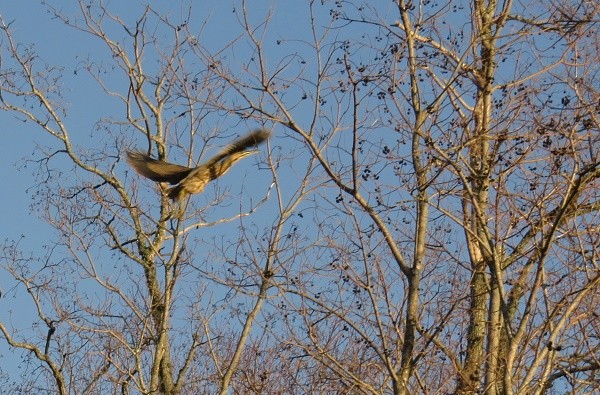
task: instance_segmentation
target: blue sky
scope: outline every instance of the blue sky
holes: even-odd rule
[[[95,125],[100,118],[112,116],[122,117],[124,112],[122,105],[100,92],[95,82],[78,68],[87,57],[110,62],[106,48],[96,39],[66,26],[52,16],[45,6],[34,0],[4,2],[0,10],[0,15],[10,27],[14,40],[25,45],[32,45],[41,59],[48,64],[63,67],[62,93],[70,113],[65,119],[72,138],[84,146],[95,140]],[[10,113],[0,111],[0,122],[4,130],[3,142],[0,146],[0,178],[6,187],[6,192],[2,195],[0,237],[1,241],[16,242],[24,255],[43,256],[45,247],[57,239],[56,231],[42,219],[37,207],[33,207],[36,179],[34,172],[37,164],[29,162],[40,157],[39,147],[60,148],[58,142],[44,133],[39,127]],[[236,35],[240,28],[229,2],[201,2],[193,13],[203,19],[195,22],[197,30],[205,21],[203,43],[207,47],[219,48]],[[0,320],[27,331],[31,329],[29,318],[34,319],[34,307],[22,290],[15,291],[11,282],[3,274],[0,278],[0,289],[4,296],[0,301]],[[302,14],[306,18],[306,5],[302,2],[286,2],[285,7],[278,10],[277,17],[271,24],[275,36],[301,38],[295,30]],[[107,6],[125,20],[134,21],[143,8],[143,2],[125,1],[106,1]],[[0,372],[7,372],[16,378],[20,351],[14,354],[8,350],[5,342],[0,342]],[[152,2],[176,21],[181,20],[186,11],[174,7],[170,8],[167,2]],[[247,175],[248,167],[241,167],[228,174],[228,181],[232,186],[238,178]],[[253,9],[257,18],[262,18],[273,5],[269,2],[261,2]],[[66,15],[77,15],[76,2],[59,2]],[[69,177],[70,164],[65,160],[62,177]],[[270,50],[278,50],[274,39]],[[126,169],[126,162],[121,162],[121,171]],[[262,184],[269,185],[271,180],[266,178]],[[147,189],[155,199],[154,192],[151,188]],[[116,38],[125,33],[116,31]],[[248,160],[248,166],[254,166],[252,161]]]
[[[75,70],[78,63],[87,56],[98,56],[98,52],[107,51],[98,41],[63,25],[53,18],[38,1],[24,0],[25,1],[5,2],[0,10],[2,17],[9,22],[15,39],[23,44],[33,43],[41,57],[50,64],[62,65],[65,69],[65,87],[68,104],[71,110],[67,121],[74,137],[81,135],[84,140],[93,130],[95,122],[100,118],[109,114],[122,114],[123,109],[96,89],[94,82],[88,79],[82,84],[69,77]],[[31,195],[27,192],[35,182],[32,172],[34,166],[25,164],[24,160],[31,158],[37,145],[53,145],[57,143],[46,136],[34,124],[22,122],[10,113],[0,112],[0,121],[4,128],[3,143],[0,147],[0,176],[10,192],[3,194],[3,203],[0,208],[4,224],[0,228],[0,238],[5,239],[19,238],[22,233],[26,237],[21,243],[22,247],[33,248],[43,240],[51,237],[52,233],[47,225],[36,217],[35,213],[30,212]],[[209,7],[200,4],[194,13],[210,16],[206,29],[214,39],[215,48],[234,35],[231,5],[226,2],[211,2]],[[108,1],[107,3],[113,10],[116,5],[124,10],[118,12],[125,20],[137,17],[140,7],[131,6],[134,2]],[[176,21],[182,14],[181,10],[175,9],[166,10]],[[285,16],[283,22],[287,34],[294,34],[291,30],[293,23],[285,23]],[[287,7],[293,16],[297,15],[292,8]],[[262,6],[269,7],[269,2],[261,2]],[[65,12],[72,13],[77,11],[66,8]],[[154,2],[158,5],[164,2]]]
[[[123,117],[124,111],[122,104],[108,97],[99,90],[97,84],[79,67],[87,57],[110,64],[111,59],[106,48],[97,39],[66,26],[52,16],[45,6],[34,0],[4,2],[0,10],[0,15],[10,27],[14,40],[24,45],[32,45],[43,62],[63,68],[61,87],[69,112],[65,120],[73,140],[85,146],[96,140],[95,127],[99,119],[112,116]],[[3,142],[0,146],[0,178],[8,191],[2,195],[0,237],[2,241],[17,242],[20,250],[26,255],[41,256],[45,254],[44,247],[57,239],[56,231],[39,217],[44,213],[37,212],[38,208],[32,206],[37,181],[34,172],[37,164],[29,162],[41,156],[38,149],[59,148],[59,143],[31,122],[26,122],[12,113],[0,112],[0,122],[4,130]],[[205,32],[201,39],[206,47],[219,48],[238,34],[240,28],[230,2],[201,2],[192,13],[202,18],[195,22],[195,29]],[[250,17],[263,18],[269,9],[276,7],[278,12],[270,27],[273,37],[302,39],[307,30],[295,28],[302,18],[307,18],[305,2],[286,2],[285,7],[268,2],[256,3]],[[14,324],[18,328],[27,329],[30,325],[27,319],[34,311],[30,302],[20,291],[15,292],[12,283],[4,276],[0,276],[0,289],[4,295],[0,302],[0,320]],[[106,1],[107,6],[126,21],[134,21],[143,9],[143,2],[125,1]],[[161,9],[175,21],[181,20],[187,11],[168,6],[168,2],[159,1],[151,4]],[[247,159],[247,165],[232,170],[228,177],[228,183],[233,186],[238,178],[244,177],[255,164],[252,159]],[[5,342],[0,342],[0,369],[5,370],[13,365],[5,363],[13,358],[7,350]],[[76,2],[59,2],[60,6],[66,15],[77,15]],[[261,195],[271,182],[269,178],[254,185]],[[70,177],[68,160],[63,162],[61,177]],[[273,38],[270,51],[278,51],[278,46]],[[147,183],[145,187],[154,199],[154,190]],[[127,170],[126,162],[120,162],[121,171]],[[114,31],[117,38],[125,32]],[[230,209],[238,209],[235,202]],[[136,146],[137,141],[132,141],[130,146]],[[243,58],[245,54],[233,54]]]
[[[20,43],[33,45],[38,54],[46,63],[64,67],[63,92],[69,111],[66,121],[72,138],[84,145],[89,143],[89,138],[94,132],[94,126],[101,117],[122,116],[124,111],[122,106],[99,91],[95,82],[84,72],[77,72],[83,60],[89,57],[100,59],[108,53],[98,40],[64,25],[52,16],[45,6],[33,0],[5,2],[0,10],[1,15],[10,26],[14,39]],[[25,236],[19,243],[25,251],[38,249],[42,241],[52,238],[52,230],[30,210],[32,188],[36,182],[33,173],[35,165],[26,163],[28,159],[36,158],[35,151],[38,146],[57,147],[56,142],[30,122],[23,122],[13,114],[0,111],[0,118],[4,131],[4,140],[0,148],[0,176],[10,192],[3,195],[3,203],[0,208],[4,224],[0,228],[0,238],[17,240]],[[202,17],[196,23],[196,28],[205,32],[202,38],[204,46],[219,48],[239,33],[239,24],[229,2],[199,2],[192,14]],[[285,3],[255,2],[249,17],[262,18],[271,9],[277,10],[269,28],[270,37],[308,39],[306,29],[300,29],[302,18],[308,22],[307,8],[304,2],[291,1]],[[134,21],[143,8],[138,2],[106,1],[107,6],[125,20]],[[176,21],[184,18],[187,10],[169,6],[162,2],[151,3]],[[74,2],[59,2],[61,9],[68,15],[76,15],[78,11]],[[274,39],[267,45],[273,55],[277,55],[278,47]],[[116,37],[126,34],[118,31]],[[236,54],[243,58],[244,54]]]
[[[84,144],[94,132],[94,125],[101,118],[112,114],[123,115],[123,107],[99,92],[94,82],[82,72],[75,75],[79,62],[89,56],[101,59],[107,51],[98,41],[87,35],[77,32],[54,19],[37,0],[3,2],[0,13],[11,29],[15,40],[20,43],[33,45],[42,59],[48,63],[64,67],[64,92],[70,111],[66,120],[73,137]],[[33,173],[35,165],[26,161],[39,157],[35,147],[43,146],[58,147],[57,142],[50,138],[30,122],[24,122],[12,114],[0,111],[0,120],[3,130],[3,142],[0,146],[0,178],[5,186],[0,207],[0,215],[3,219],[0,228],[0,239],[18,242],[20,249],[26,254],[43,255],[43,246],[56,238],[54,230],[39,217],[40,213],[31,208],[33,188],[37,180]],[[215,46],[220,45],[233,35],[231,5],[219,2],[211,2],[209,7],[200,5],[194,14],[207,16],[210,26],[206,28],[214,33]],[[3,274],[0,278],[0,290],[5,295],[0,301],[0,320],[13,323],[18,327],[27,326],[24,313],[33,307],[27,300],[12,292],[12,285]],[[117,6],[122,9],[116,12],[126,20],[136,18],[142,8],[134,6],[136,2],[108,1],[108,5],[113,9]],[[0,368],[5,371],[15,366],[12,354],[7,351],[6,343],[0,342]],[[61,2],[67,14],[75,13],[77,9],[69,9],[75,2]],[[181,9],[164,10],[176,20],[181,17]],[[233,172],[232,177],[244,174]],[[158,7],[165,2],[155,2]],[[70,176],[65,172],[64,177]]]

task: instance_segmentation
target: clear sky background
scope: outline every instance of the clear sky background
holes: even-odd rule
[[[79,68],[88,57],[100,62],[112,63],[108,50],[98,39],[74,30],[55,18],[39,0],[4,1],[0,6],[0,14],[9,27],[16,43],[32,46],[44,62],[64,68],[61,90],[70,111],[65,119],[72,140],[84,147],[93,144],[96,124],[100,119],[110,117],[122,119],[125,113],[122,103],[104,94],[86,72]],[[59,142],[42,131],[40,127],[12,113],[0,112],[0,124],[2,128],[2,142],[0,146],[0,178],[4,186],[0,208],[0,239],[4,243],[18,243],[19,249],[26,256],[41,257],[47,252],[43,249],[57,239],[56,231],[40,217],[39,207],[33,205],[37,180],[34,171],[38,165],[30,162],[43,156],[39,150],[48,147],[60,149]],[[289,51],[289,47],[284,49],[277,45],[276,38],[308,39],[309,30],[305,28],[309,22],[306,3],[302,1],[271,2],[267,1],[253,1],[250,16],[262,20],[271,8],[277,11],[269,26],[271,42],[267,43],[272,54],[278,57],[285,55],[282,51]],[[202,45],[212,49],[220,48],[239,33],[241,28],[231,2],[204,1],[195,3],[193,13],[199,20],[192,21],[193,29],[202,30]],[[26,331],[30,330],[31,320],[35,320],[35,310],[29,298],[2,274],[0,278],[0,290],[4,296],[0,299],[0,320]],[[146,2],[109,0],[103,3],[125,21],[133,22],[140,16]],[[4,342],[0,342],[0,373],[16,374],[22,352],[12,353]],[[179,9],[178,2],[152,1],[151,5],[176,22],[185,18],[188,9]],[[235,185],[237,180],[248,175],[249,169],[257,166],[253,159],[247,159],[244,166],[235,167],[227,176],[227,185]],[[76,1],[49,2],[67,15],[77,16],[79,12]],[[52,166],[65,171],[60,177],[70,177],[69,170],[73,167],[68,160],[58,158]],[[269,174],[256,193],[264,194],[271,182]],[[147,192],[156,198],[152,185],[145,185]],[[127,171],[127,164],[121,160],[118,171]],[[231,130],[232,134],[245,134],[247,129]],[[126,33],[116,30],[115,37],[120,38]],[[126,91],[127,87],[120,86],[116,90]],[[235,54],[245,60],[246,54]],[[326,22],[330,15],[322,15]],[[231,210],[240,209],[232,204]],[[130,145],[137,146],[133,140]]]
[[[68,27],[58,20],[54,19],[45,6],[34,0],[4,1],[0,6],[0,14],[9,25],[15,41],[27,45],[33,45],[41,58],[47,63],[64,67],[63,94],[70,109],[66,122],[72,138],[85,145],[94,131],[95,124],[100,118],[112,116],[124,117],[123,104],[107,97],[99,91],[96,83],[84,72],[76,73],[80,62],[88,57],[111,62],[107,49],[97,39]],[[39,217],[36,207],[32,207],[36,178],[34,173],[35,165],[27,161],[41,157],[36,150],[40,146],[60,147],[55,139],[50,138],[37,126],[30,122],[24,122],[13,114],[0,111],[0,123],[2,127],[2,142],[0,146],[0,178],[4,184],[0,207],[0,240],[17,242],[23,254],[44,255],[43,247],[56,237],[55,231]],[[202,43],[217,48],[235,35],[239,28],[229,2],[198,2],[193,14],[200,17],[195,27],[200,28],[201,23],[206,22],[205,30],[211,41]],[[0,289],[4,296],[0,301],[0,320],[12,322],[17,328],[28,326],[24,313],[32,311],[32,306],[27,297],[21,298],[12,288],[14,284],[7,278],[0,275]],[[288,37],[294,34],[293,22],[297,21],[300,12],[305,13],[307,8],[299,2],[290,1],[282,8],[272,26]],[[104,3],[126,21],[134,21],[141,13],[145,2],[110,0]],[[0,342],[0,369],[13,375],[19,359],[8,350],[5,342]],[[180,20],[187,10],[181,10],[165,1],[153,1],[152,6],[161,9],[175,21]],[[53,2],[68,15],[77,15],[76,1]],[[263,17],[273,3],[256,1],[256,15]],[[232,171],[229,180],[233,185],[235,178],[244,176],[244,171]],[[65,161],[65,171],[71,167]],[[61,176],[69,177],[68,171]],[[126,168],[125,161],[119,165]]]
[[[124,114],[122,103],[108,97],[99,90],[96,82],[78,68],[86,57],[111,63],[106,47],[97,39],[66,26],[52,15],[38,0],[4,1],[0,7],[0,14],[9,25],[14,38],[18,43],[34,45],[36,51],[46,63],[64,67],[63,94],[69,107],[69,116],[65,119],[72,138],[85,146],[89,146],[96,122],[103,117],[123,118]],[[31,210],[33,187],[37,181],[34,174],[35,165],[26,161],[40,157],[34,153],[38,146],[58,147],[56,140],[49,137],[38,127],[30,122],[24,122],[11,113],[0,112],[0,120],[3,131],[3,139],[0,148],[0,176],[7,192],[2,195],[0,235],[1,240],[18,240],[23,251],[35,251],[44,241],[53,237],[53,230]],[[289,47],[284,49],[276,45],[275,38],[298,39],[310,40],[308,29],[304,28],[309,23],[307,5],[302,1],[290,1],[280,2],[258,1],[252,3],[250,17],[261,21],[270,10],[275,10],[269,29],[270,41],[266,45],[274,58],[280,58]],[[232,12],[232,2],[203,2],[196,2],[193,13],[197,18],[194,28],[202,32],[202,45],[215,49],[220,48],[240,32],[238,16]],[[112,11],[126,21],[136,21],[147,2],[110,0],[104,2]],[[153,1],[149,3],[175,21],[184,19],[188,9],[180,9],[177,2]],[[67,15],[78,15],[77,1],[51,2]],[[234,167],[231,177],[242,175]],[[117,38],[123,36],[125,32],[115,32]],[[5,289],[6,285],[0,278],[0,287]],[[329,15],[322,15],[324,22],[329,19]],[[69,162],[65,161],[65,168],[70,168]],[[244,60],[245,53],[237,55]],[[126,168],[126,164],[121,161],[121,167]],[[238,134],[247,132],[241,129]]]
[[[108,53],[98,40],[65,26],[51,15],[40,2],[32,0],[2,2],[0,14],[9,25],[16,41],[25,44],[33,44],[37,52],[48,63],[65,67],[64,94],[71,110],[66,121],[73,138],[81,138],[82,145],[92,132],[98,119],[112,115],[123,116],[124,112],[122,105],[98,91],[96,83],[83,72],[74,75],[79,63],[89,55],[99,60]],[[2,194],[0,238],[17,240],[24,236],[19,243],[24,250],[35,249],[45,240],[52,237],[52,229],[37,217],[36,212],[31,210],[30,205],[32,201],[30,188],[36,183],[33,171],[35,166],[25,161],[37,157],[33,154],[38,145],[48,145],[57,147],[57,142],[46,135],[35,125],[30,122],[23,122],[10,113],[0,112],[0,121],[3,131],[3,139],[0,148],[0,176],[7,192]],[[202,16],[207,22],[204,30],[210,33],[204,36],[212,38],[209,43],[205,40],[203,45],[213,43],[216,49],[235,35],[239,28],[232,12],[232,5],[228,2],[199,2],[193,14]],[[300,15],[306,16],[306,7],[299,2],[291,1],[278,5],[277,16],[271,26],[271,30],[281,29],[281,36],[291,37],[296,34],[294,27]],[[117,13],[125,20],[136,20],[142,9],[136,1],[113,1],[105,2],[111,10],[123,9]],[[179,20],[186,10],[170,7],[162,1],[150,2],[155,7],[164,7],[165,15],[171,15],[174,20]],[[65,13],[75,15],[77,11],[75,2],[57,2]],[[274,4],[260,1],[254,4],[262,9],[253,9],[261,18]]]

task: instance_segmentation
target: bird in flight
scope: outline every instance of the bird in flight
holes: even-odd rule
[[[266,129],[258,129],[245,136],[234,141],[204,163],[194,168],[187,167],[155,159],[144,153],[137,151],[127,151],[127,161],[137,173],[156,182],[167,182],[174,186],[168,189],[167,196],[174,201],[180,200],[187,194],[196,194],[202,192],[207,184],[226,173],[232,165],[244,157],[257,153],[258,150],[249,148],[257,146],[268,138],[270,134]]]

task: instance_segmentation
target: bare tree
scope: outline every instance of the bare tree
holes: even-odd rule
[[[33,300],[39,327],[26,337],[3,322],[0,329],[8,343],[33,355],[21,386],[62,393],[183,393],[514,394],[549,394],[556,388],[582,394],[599,389],[598,343],[600,130],[598,119],[598,5],[587,1],[554,2],[541,0],[526,8],[513,2],[475,1],[468,4],[397,1],[387,5],[344,2],[309,2],[295,15],[295,29],[282,30],[289,22],[278,9],[263,14],[244,2],[232,6],[238,29],[219,49],[207,43],[191,12],[177,21],[149,7],[135,22],[126,22],[104,6],[81,4],[79,19],[52,11],[61,22],[103,44],[117,67],[111,72],[93,58],[83,67],[105,93],[121,103],[125,117],[98,120],[98,134],[74,145],[60,91],[60,71],[40,62],[34,51],[18,45],[5,21],[1,77],[2,108],[36,124],[59,144],[40,153],[37,203],[61,237],[38,263],[22,254],[17,242],[4,245],[3,266]],[[153,184],[131,176],[121,158],[126,147],[142,146],[161,160],[184,157],[190,167],[235,135],[218,131],[247,125],[274,129],[274,136],[238,196],[218,182],[212,191],[174,207],[161,187],[150,195]],[[67,180],[56,175],[66,156],[75,176]]]
[[[17,243],[5,245],[3,260],[5,268],[28,293],[35,305],[39,330],[27,334],[2,322],[0,329],[9,345],[32,353],[41,365],[43,375],[26,376],[26,385],[54,393],[197,393],[199,389],[207,393],[226,392],[257,313],[240,312],[243,331],[237,332],[239,325],[220,330],[223,324],[213,317],[236,298],[217,286],[208,288],[200,281],[192,281],[189,289],[181,290],[197,258],[192,246],[197,242],[189,235],[214,223],[239,221],[262,204],[269,192],[271,180],[260,190],[252,190],[235,215],[214,217],[218,207],[230,204],[231,193],[220,189],[204,207],[193,200],[182,202],[185,215],[175,217],[164,190],[145,199],[138,192],[138,178],[125,173],[123,155],[126,148],[141,142],[160,159],[165,159],[168,152],[177,152],[191,164],[196,162],[196,143],[205,142],[200,158],[213,147],[231,140],[236,134],[218,132],[219,123],[206,128],[204,120],[212,116],[210,111],[197,112],[198,96],[213,95],[211,83],[183,68],[188,37],[180,34],[181,28],[148,7],[131,27],[106,8],[82,4],[79,18],[71,19],[56,10],[51,10],[63,23],[98,40],[113,60],[116,76],[95,59],[78,65],[108,95],[121,103],[123,118],[99,118],[96,133],[106,133],[101,137],[91,136],[89,144],[78,145],[67,118],[69,111],[60,88],[63,78],[59,69],[44,64],[32,49],[18,44],[13,37],[7,23],[3,24],[2,108],[36,124],[54,139],[56,145],[41,151],[36,201],[44,219],[58,230],[59,237],[38,265],[20,255]],[[71,177],[63,177],[53,164],[62,155],[72,163]],[[161,65],[151,73],[146,73],[143,61],[151,51]],[[114,32],[115,26],[125,30],[127,37],[123,42],[112,41],[107,31]],[[244,297],[244,303],[254,303],[258,312],[263,294]],[[268,267],[272,258],[261,254],[254,263]],[[159,40],[161,34],[169,35],[167,43]],[[186,84],[193,81],[201,90]],[[118,76],[120,84],[112,84]]]

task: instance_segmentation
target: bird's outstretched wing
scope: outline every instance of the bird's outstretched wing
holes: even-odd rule
[[[225,147],[214,156],[207,161],[206,164],[210,164],[215,163],[219,161],[228,156],[238,152],[243,151],[249,148],[257,146],[266,140],[267,140],[270,135],[269,131],[265,129],[257,129],[249,134],[234,141]]]
[[[127,151],[127,161],[137,173],[156,182],[167,182],[173,185],[177,184],[187,176],[193,169],[183,166],[178,165],[155,159],[144,153],[137,151]]]

